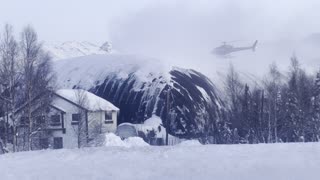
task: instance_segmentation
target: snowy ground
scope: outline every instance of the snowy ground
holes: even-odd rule
[[[145,180],[149,179],[156,180],[163,180],[174,179],[178,180],[189,179],[199,180],[208,179],[217,179],[222,180],[226,179],[249,180],[271,180],[269,179],[287,180],[302,179],[315,180],[320,178],[320,143],[310,143],[308,144],[245,145],[213,145],[201,146],[203,145],[186,146],[180,145],[168,147],[137,147],[133,148],[115,147],[89,148],[78,150],[54,150],[26,152],[2,155],[0,157],[0,179],[3,180],[68,180],[81,180],[98,179],[104,180],[109,179],[114,180],[121,179]]]

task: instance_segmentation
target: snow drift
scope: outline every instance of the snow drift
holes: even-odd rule
[[[134,147],[140,147],[149,146],[142,138],[138,137],[130,137],[126,139],[123,140],[118,136],[112,133],[108,133],[106,134],[102,134],[94,139],[89,144],[90,147],[127,147],[125,148]]]
[[[25,152],[0,155],[0,164],[1,180],[14,180],[29,179],[54,180],[58,179],[69,180],[101,180],[105,179],[122,180],[132,179],[133,180],[175,180],[179,179],[202,180],[210,180],[214,179],[225,180],[286,180],[299,179],[318,180],[320,159],[319,155],[320,147],[319,143],[306,143],[302,144],[271,144],[249,145],[210,145],[187,147],[180,146],[162,147],[157,147],[153,146],[147,147],[124,148],[118,147],[110,147],[75,149],[52,150]]]

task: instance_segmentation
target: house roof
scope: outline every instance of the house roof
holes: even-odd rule
[[[72,102],[73,103],[78,105],[90,111],[119,111],[119,108],[118,108],[108,101],[89,92],[84,90],[76,89],[60,89],[54,93]]]

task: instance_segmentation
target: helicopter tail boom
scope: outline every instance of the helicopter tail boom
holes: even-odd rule
[[[252,51],[255,51],[258,41],[256,40],[253,45],[252,47]]]

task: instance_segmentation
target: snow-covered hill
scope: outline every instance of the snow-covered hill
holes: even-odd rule
[[[163,64],[160,60],[132,55],[110,54],[106,55],[97,55],[85,56],[56,62],[55,66],[58,76],[58,81],[60,84],[60,88],[81,88],[89,90],[97,95],[106,99],[120,108],[119,123],[125,122],[140,123],[149,118],[154,114],[165,120],[167,116],[167,108],[166,93],[169,88],[171,89],[170,102],[170,110],[174,117],[170,124],[170,133],[183,136],[194,135],[200,133],[212,133],[214,127],[214,123],[223,119],[224,110],[224,106],[217,94],[215,86],[207,77],[200,73],[193,70],[167,66]]]
[[[59,43],[44,43],[44,49],[50,53],[54,61],[55,60],[67,59],[70,58],[84,56],[88,55],[101,54],[107,54],[112,52],[111,45],[109,42],[105,42],[104,44],[100,45],[85,41],[80,42],[74,41],[67,41],[69,42]]]
[[[192,180],[210,180],[214,179],[225,180],[305,180],[319,180],[320,148],[320,143],[308,143],[306,144],[270,144],[248,145],[210,145],[158,147],[136,147],[132,148],[116,147],[91,148],[67,150],[50,150],[14,153],[4,155],[0,155],[0,164],[1,180],[33,180],[37,179],[46,180],[102,180],[106,179],[119,180],[175,180],[179,179]]]

